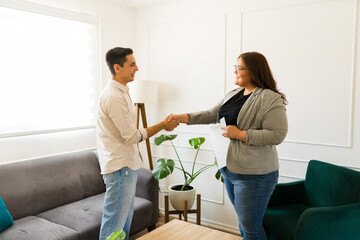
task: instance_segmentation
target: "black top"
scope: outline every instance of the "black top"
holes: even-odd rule
[[[231,98],[223,105],[220,107],[219,112],[219,120],[223,117],[225,117],[226,124],[229,125],[237,125],[237,118],[240,111],[242,107],[248,98],[251,94],[251,93],[247,95],[243,95],[244,93],[244,89],[239,92],[239,93],[235,95]]]

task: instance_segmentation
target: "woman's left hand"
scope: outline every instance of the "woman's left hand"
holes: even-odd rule
[[[244,141],[246,140],[246,131],[243,131],[239,129],[234,125],[230,125],[226,127],[221,127],[222,131],[223,130],[225,131],[221,134],[225,137],[227,137],[231,139],[238,139]]]

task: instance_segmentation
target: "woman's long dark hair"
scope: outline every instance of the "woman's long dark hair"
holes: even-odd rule
[[[277,87],[277,83],[272,74],[271,70],[267,61],[265,57],[261,53],[255,52],[245,52],[247,53],[243,53],[237,58],[239,59],[241,58],[244,62],[250,74],[251,78],[251,82],[257,87],[263,88],[265,89],[269,89],[279,94],[283,100],[284,104],[287,104],[286,95],[279,91]]]

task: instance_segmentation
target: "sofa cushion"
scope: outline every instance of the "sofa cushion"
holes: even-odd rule
[[[39,214],[37,216],[58,224],[63,225],[74,230],[79,233],[80,240],[90,240],[94,239],[98,240],[100,227],[103,211],[104,193],[102,193],[91,197],[55,208]]]
[[[130,230],[130,235],[136,234],[144,229],[144,226],[148,228],[151,224],[153,211],[153,203],[150,201],[146,199],[135,197],[134,208],[134,213]]]
[[[285,239],[292,240],[296,227],[298,221],[300,217],[305,210],[309,208],[309,206],[301,204],[295,204],[293,205],[279,206],[268,208],[265,215],[263,219],[263,224],[269,240]]]
[[[37,216],[58,224],[63,225],[74,230],[79,233],[80,240],[87,240],[98,239],[103,211],[104,197],[104,193],[101,194],[55,208],[37,215]],[[149,226],[152,218],[153,205],[150,201],[141,198],[135,197],[134,208],[134,214],[133,221],[131,225],[130,235],[143,230],[144,226]]]
[[[0,195],[2,197],[14,219],[18,219],[27,216],[35,215],[44,211],[91,196],[105,192],[105,186],[101,175],[97,157],[93,151],[83,151],[79,152],[31,160],[10,163],[1,165],[0,172]]]
[[[11,227],[5,230],[1,234],[1,240],[56,240],[60,239],[65,240],[78,240],[79,236],[77,232],[73,230],[68,228],[48,221],[44,219],[34,216],[30,216],[15,221],[15,224]]]
[[[9,227],[13,225],[14,224],[13,219],[6,207],[4,202],[3,201],[1,197],[0,198],[0,232]]]
[[[304,184],[306,194],[305,199],[305,203],[314,207],[326,207],[337,206],[356,203],[359,202],[360,196],[360,172],[339,166],[315,160],[311,160],[309,163]]]

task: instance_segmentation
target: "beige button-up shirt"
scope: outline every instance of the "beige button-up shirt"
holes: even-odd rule
[[[137,130],[136,123],[136,110],[129,95],[129,88],[116,81],[111,79],[109,83],[102,92],[99,101],[97,119],[97,145],[101,174],[105,174],[114,172],[124,167],[128,167],[133,170],[137,170],[141,167],[143,162],[140,153],[138,145],[139,142],[147,138],[147,131],[143,128]]]

